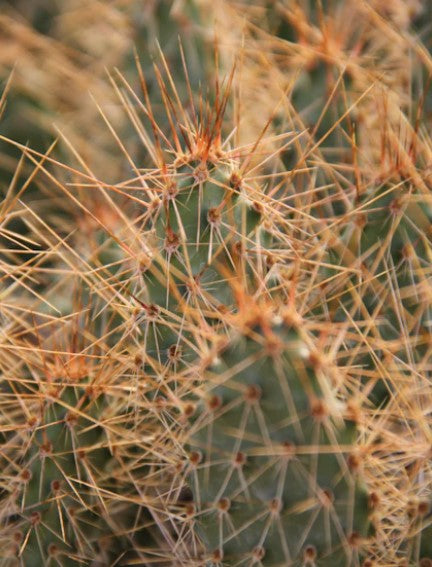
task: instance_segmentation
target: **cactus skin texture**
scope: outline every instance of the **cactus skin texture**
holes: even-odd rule
[[[275,322],[265,314],[259,314],[226,342],[216,362],[207,372],[205,390],[191,419],[189,479],[194,496],[196,528],[206,546],[208,565],[242,565],[285,566],[292,565],[343,566],[360,565],[360,557],[370,531],[368,495],[361,476],[361,458],[353,450],[356,434],[356,423],[344,417],[336,400],[331,401],[322,373],[309,351],[310,341],[305,342],[305,332],[291,318]]]

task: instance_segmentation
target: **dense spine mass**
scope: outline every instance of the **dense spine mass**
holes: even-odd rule
[[[1,249],[1,298],[0,361],[0,565],[6,567],[138,565],[228,567],[428,567],[432,566],[430,409],[432,344],[430,142],[421,122],[430,104],[421,66],[429,59],[420,43],[416,52],[409,30],[420,9],[415,2],[300,2],[292,0],[240,2],[182,0],[152,5],[150,12],[164,22],[173,72],[163,54],[149,81],[138,64],[136,78],[141,97],[119,72],[111,82],[132,125],[132,133],[118,116],[109,117],[108,98],[99,108],[117,147],[111,165],[97,134],[84,158],[67,138],[74,165],[63,166],[52,157],[16,144],[33,171],[20,189],[21,163],[0,209],[1,245],[12,242],[18,250]],[[191,51],[197,27],[205,27],[207,12],[229,23],[215,52],[215,89],[194,86],[202,65],[207,73],[205,32],[196,43],[201,47],[189,74],[182,44],[171,43],[173,16],[188,36]],[[236,69],[221,83],[218,73],[235,45]],[[33,210],[23,199],[26,188],[44,196]],[[98,157],[95,172],[86,161],[94,152]],[[419,93],[418,109],[409,99]],[[400,51],[394,35],[404,39]],[[356,19],[356,34],[348,33]]]

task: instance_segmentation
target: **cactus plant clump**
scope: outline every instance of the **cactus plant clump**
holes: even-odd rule
[[[396,32],[382,21],[382,2],[362,3],[358,36],[350,37],[344,29],[353,1],[301,5],[288,0],[271,4],[258,0],[249,6],[238,70],[204,94],[188,73],[181,45],[174,58],[185,75],[178,87],[164,55],[150,84],[138,67],[139,96],[119,72],[111,81],[136,134],[131,139],[118,112],[99,107],[121,157],[102,180],[68,140],[75,165],[62,165],[51,156],[15,144],[35,169],[14,198],[21,169],[12,182],[1,214],[12,221],[1,237],[16,240],[19,251],[1,253],[8,290],[2,296],[0,456],[0,536],[8,565],[105,565],[112,564],[294,567],[427,566],[432,561],[430,541],[430,271],[431,247],[430,145],[420,126],[421,104],[413,124],[406,98],[407,69],[398,77],[388,77],[386,65],[405,60],[412,47],[405,34],[401,52],[387,40]],[[56,204],[65,201],[64,220],[42,200],[36,211],[22,205],[25,189],[36,181],[46,196],[56,189]],[[193,7],[187,18],[199,20],[204,2],[174,2],[172,12],[181,19],[181,7]],[[252,143],[242,141],[257,131],[257,101],[272,109]],[[417,12],[414,8],[397,28],[403,35]],[[217,0],[214,7],[235,14],[238,8]],[[238,29],[225,35],[237,46]],[[16,220],[10,210],[19,202],[22,207]],[[380,112],[373,110],[375,98],[382,96]],[[304,97],[305,82],[317,90]],[[122,182],[113,183],[112,170],[122,175]],[[15,236],[15,219],[26,237]],[[379,70],[373,69],[377,54],[382,54]],[[381,129],[380,116],[390,113]]]
[[[121,351],[132,341],[138,368],[132,398],[139,414],[147,408],[177,445],[174,453],[181,457],[186,449],[191,455],[190,463],[180,476],[175,469],[172,482],[179,500],[165,504],[178,509],[184,479],[192,490],[195,509],[194,522],[206,557],[229,565],[251,560],[270,566],[303,561],[329,565],[336,561],[357,565],[370,536],[370,504],[362,467],[362,457],[355,447],[358,438],[357,417],[350,409],[351,394],[335,363],[321,365],[323,352],[317,345],[321,321],[321,295],[316,292],[332,270],[345,281],[345,270],[330,262],[325,242],[313,237],[320,222],[312,214],[321,199],[300,196],[293,208],[289,203],[296,185],[278,156],[299,138],[289,131],[277,136],[279,152],[272,152],[273,137],[260,137],[256,143],[235,148],[224,136],[233,73],[223,86],[216,82],[214,101],[188,99],[188,110],[182,105],[164,59],[162,70],[157,72],[170,131],[163,133],[155,119],[143,77],[143,97],[138,106],[151,125],[154,141],[144,140],[156,167],[143,169],[133,165],[135,177],[112,188],[113,192],[128,196],[132,221],[110,238],[112,246],[88,260],[96,263],[86,280],[104,272],[112,283],[118,327],[128,332],[112,334],[108,344]],[[179,410],[198,405],[189,427],[175,416]],[[205,369],[212,342],[225,345],[216,349],[220,363]],[[288,315],[297,307],[315,327],[309,332],[300,316]],[[143,454],[143,484],[153,477]],[[212,529],[221,512],[225,528]],[[127,321],[131,306],[135,306],[133,323]],[[187,551],[198,562],[201,551]],[[166,469],[167,455],[158,465]],[[125,260],[112,261],[118,252]],[[103,183],[105,193],[112,187]],[[162,71],[169,72],[163,82]]]
[[[90,376],[81,376],[70,384],[50,379],[34,389],[42,403],[43,436],[25,457],[36,468],[28,471],[31,507],[46,524],[31,533],[22,548],[27,554],[37,547],[43,559],[51,532],[67,543],[82,561],[88,561],[103,533],[111,544],[113,559],[132,548],[137,558],[147,554],[142,550],[156,505],[142,496],[162,492],[155,484],[161,471],[173,466],[169,455],[161,457],[163,438],[180,458],[187,449],[191,461],[180,476],[175,468],[164,506],[179,508],[183,481],[192,489],[195,509],[193,523],[207,559],[229,565],[246,562],[274,565],[307,563],[357,565],[367,550],[370,527],[370,500],[363,472],[361,451],[356,447],[361,419],[352,408],[352,392],[342,378],[345,372],[320,349],[318,337],[325,332],[326,281],[349,282],[350,269],[330,260],[326,231],[320,235],[320,191],[328,194],[329,204],[339,197],[324,186],[296,195],[296,175],[285,170],[280,155],[300,138],[290,132],[235,148],[223,137],[233,73],[223,87],[217,82],[212,103],[190,96],[186,112],[164,60],[165,83],[160,70],[156,72],[171,132],[163,133],[154,117],[146,83],[141,75],[144,100],[138,106],[150,123],[155,141],[143,136],[155,168],[139,168],[131,161],[135,177],[116,186],[97,182],[106,196],[110,190],[128,198],[123,210],[110,198],[117,223],[129,212],[133,221],[105,236],[84,264],[75,258],[70,263],[85,285],[109,305],[111,328],[103,328],[110,361],[133,349],[137,369],[130,397],[119,396],[115,382],[124,383],[129,371],[121,363],[96,393]],[[86,532],[89,549],[82,548],[82,530],[55,512],[45,511],[45,503],[56,499],[52,492],[57,483],[46,463],[59,462],[62,455],[67,498],[80,503],[85,522],[93,526]],[[159,444],[157,450],[140,443],[142,454],[135,464],[135,451],[128,447],[147,424]],[[176,417],[177,411],[197,405],[189,427]],[[209,343],[222,343],[216,350],[219,362],[208,369]],[[110,417],[122,427],[115,439],[124,449],[113,449]],[[131,481],[114,486],[123,468]],[[185,552],[198,562],[202,552],[197,549]],[[101,291],[99,281],[102,273],[111,284]],[[103,462],[112,463],[116,474],[105,473]],[[105,211],[99,223],[105,232],[109,216]],[[71,478],[86,487],[74,493]],[[96,316],[94,343],[100,332]],[[89,185],[86,171],[81,192]],[[29,151],[26,156],[34,162],[36,154]],[[122,82],[130,97],[134,95],[126,83]],[[272,151],[275,137],[280,150]]]

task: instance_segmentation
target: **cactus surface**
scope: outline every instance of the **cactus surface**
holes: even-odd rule
[[[189,482],[193,492],[196,509],[196,527],[206,545],[208,561],[226,565],[358,565],[370,535],[368,494],[361,473],[361,458],[355,452],[356,426],[340,402],[328,395],[331,386],[325,367],[320,367],[311,350],[311,343],[299,321],[291,316],[277,318],[262,307],[253,315],[252,307],[240,330],[227,340],[217,359],[206,373],[200,401],[191,422]]]

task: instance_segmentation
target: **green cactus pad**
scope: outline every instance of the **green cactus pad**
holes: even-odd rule
[[[337,401],[325,396],[332,389],[323,369],[318,370],[299,331],[284,323],[279,326],[263,327],[259,324],[231,339],[205,377],[206,391],[194,415],[189,447],[191,452],[189,480],[194,496],[196,510],[195,523],[206,548],[209,564],[283,566],[294,565],[341,566],[357,565],[369,532],[369,516],[368,494],[361,477],[361,458],[352,451],[356,436],[356,424],[344,418]]]

